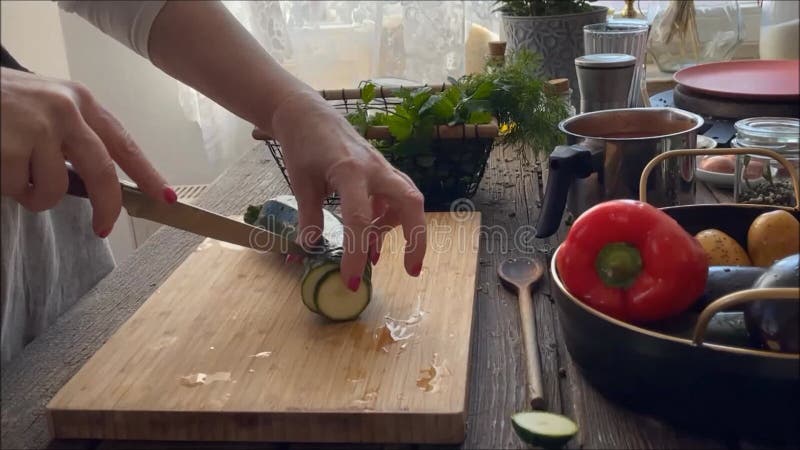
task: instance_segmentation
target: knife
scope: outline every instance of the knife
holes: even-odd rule
[[[152,200],[143,193],[134,183],[121,179],[122,203],[130,216],[149,220],[211,238],[264,252],[269,251],[306,256],[306,252],[298,244],[270,231],[244,223],[180,201],[170,205]],[[68,194],[80,197],[89,198],[84,182],[79,175],[67,162],[68,176]]]

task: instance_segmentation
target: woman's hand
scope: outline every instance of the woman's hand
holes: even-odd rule
[[[116,173],[115,162],[130,176],[147,195],[162,202],[172,203],[177,200],[176,194],[147,160],[129,134],[115,118],[97,102],[86,88],[76,83],[48,78],[2,67],[1,155],[0,162],[2,195],[12,197],[30,211],[42,211],[54,207],[66,193],[68,182],[65,160],[70,161],[85,183],[93,210],[93,229],[98,236],[105,237],[109,234],[119,214],[121,206],[121,191]]]
[[[391,166],[347,121],[343,116],[331,107],[315,92],[309,90],[290,95],[276,108],[271,125],[275,137],[281,144],[287,169],[299,207],[300,243],[306,247],[316,242],[323,227],[323,200],[334,191],[340,196],[345,230],[344,242],[345,248],[341,271],[345,283],[352,290],[357,291],[368,256],[373,264],[377,262],[383,237],[388,230],[401,224],[406,242],[405,269],[412,276],[419,275],[426,249],[424,198],[409,177]]]

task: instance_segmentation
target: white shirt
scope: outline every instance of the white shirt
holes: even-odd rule
[[[147,1],[111,1],[61,0],[57,3],[63,10],[77,14],[105,33],[140,55],[149,59],[148,44],[150,31],[152,24],[165,3],[165,0]]]
[[[32,213],[24,209],[13,199],[3,196],[0,200],[0,251],[2,283],[0,289],[0,360],[5,363],[18,354],[27,344],[44,331],[62,314],[72,306],[113,269],[114,263],[108,243],[94,235],[91,225],[91,208],[88,200],[67,196],[53,209],[39,213]],[[161,1],[58,1],[59,6],[66,11],[76,13],[104,32],[145,58],[149,58],[148,43],[151,26],[165,2]],[[7,50],[13,55],[13,48]]]

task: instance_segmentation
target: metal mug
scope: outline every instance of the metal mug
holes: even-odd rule
[[[701,116],[675,108],[631,108],[596,111],[571,117],[559,123],[559,128],[567,137],[567,145],[556,147],[549,158],[549,173],[544,201],[535,237],[548,237],[558,230],[565,209],[576,216],[593,206],[607,200],[624,198],[637,199],[640,174],[649,161],[660,154],[670,150],[696,147],[698,129],[704,124]],[[658,170],[654,170],[647,182],[647,195],[651,204],[661,207],[695,203],[695,157],[678,157],[664,162]]]

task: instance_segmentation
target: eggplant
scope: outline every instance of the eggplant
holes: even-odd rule
[[[800,349],[800,301],[759,300],[745,305],[745,321],[749,334],[756,344],[765,349],[782,352],[797,353]],[[778,261],[768,268],[764,274],[756,280],[752,288],[763,288],[796,287],[800,286],[800,254],[794,254]]]
[[[711,266],[708,270],[708,275],[704,292],[691,309],[699,313],[704,309],[712,302],[723,296],[734,292],[751,288],[757,279],[766,272],[766,268],[749,266]],[[734,307],[729,311],[742,311],[743,307]]]
[[[321,239],[310,254],[304,258],[305,269],[301,283],[301,298],[305,306],[311,311],[334,321],[355,320],[369,303],[371,295],[371,265],[367,263],[359,289],[355,292],[350,291],[341,280],[339,271],[343,252],[344,227],[340,218],[328,210],[323,210],[324,227]],[[294,196],[284,195],[268,200],[260,207],[250,205],[245,216],[245,221],[283,236],[288,240],[295,241],[297,237],[299,221],[297,202]]]

